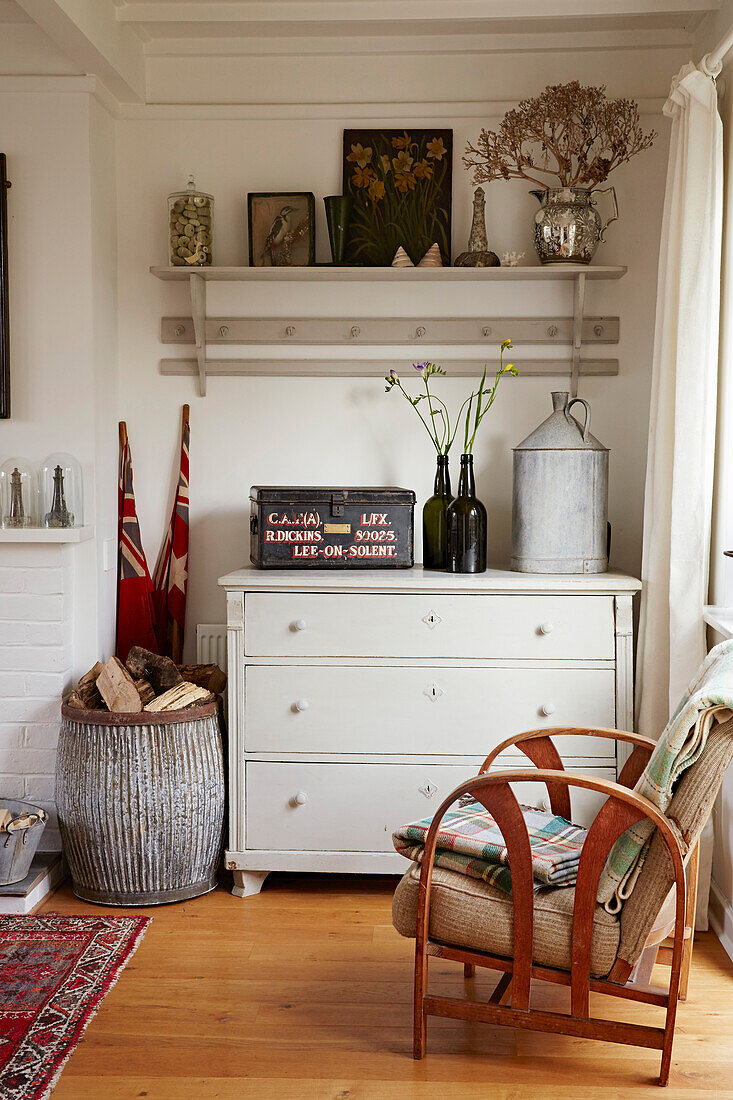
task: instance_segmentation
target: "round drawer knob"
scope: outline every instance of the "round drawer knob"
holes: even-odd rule
[[[551,702],[548,702],[543,704],[540,708],[541,714],[545,716],[549,716],[553,714],[556,709],[555,704]]]
[[[306,792],[302,791],[298,791],[293,797],[294,804],[299,805],[305,805],[308,801],[308,796]]]
[[[305,619],[301,618],[295,620],[292,624],[293,629],[296,631],[302,631],[306,629],[307,624]]]
[[[555,628],[553,623],[550,622],[546,622],[541,624],[539,629],[541,634],[546,635],[551,634]]]
[[[295,708],[298,712],[302,712],[306,711],[309,707],[309,701],[304,698],[300,698],[295,703]]]

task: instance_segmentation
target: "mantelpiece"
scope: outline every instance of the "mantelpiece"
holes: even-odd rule
[[[161,373],[168,375],[198,375],[200,394],[205,395],[208,375],[380,375],[393,364],[383,357],[370,361],[358,358],[360,348],[404,348],[407,355],[419,355],[436,346],[460,349],[460,360],[451,362],[452,375],[480,376],[488,346],[493,349],[509,330],[515,344],[570,345],[571,359],[528,359],[517,355],[522,376],[570,374],[573,394],[580,375],[618,374],[617,359],[581,359],[582,345],[617,344],[619,336],[618,317],[584,317],[587,280],[616,280],[627,272],[624,266],[559,265],[506,268],[378,268],[319,266],[294,268],[202,267],[193,270],[174,267],[151,267],[151,274],[164,281],[189,282],[192,317],[163,317],[160,338],[166,344],[194,345],[196,359],[161,359]],[[419,285],[440,284],[446,287],[470,283],[571,282],[573,293],[572,316],[520,318],[436,318],[432,311],[409,318],[361,317],[357,308],[349,316],[296,318],[283,315],[264,318],[212,317],[207,314],[206,287],[209,282],[247,283],[262,286],[284,283],[349,283],[358,302],[359,288],[375,283],[413,287],[417,298]],[[259,346],[268,356],[262,359],[209,358],[207,349],[235,344]],[[317,349],[325,345],[336,346],[343,352],[338,359],[317,358]]]
[[[405,570],[273,571],[244,568],[219,579],[227,594],[229,697],[230,827],[226,861],[235,874],[235,895],[256,893],[269,870],[399,872],[403,862],[391,849],[390,833],[398,823],[428,814],[448,791],[475,772],[489,750],[504,738],[523,729],[577,724],[631,728],[633,717],[632,599],[641,582],[619,573],[539,576],[492,569],[481,575],[453,575],[416,568]],[[570,767],[614,780],[618,768],[611,740],[567,737],[557,745]],[[580,820],[597,806],[573,805]],[[501,765],[520,766],[521,756],[513,752]],[[536,798],[536,791],[519,791],[521,797]]]

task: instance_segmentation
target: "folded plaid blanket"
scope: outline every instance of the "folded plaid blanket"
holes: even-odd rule
[[[728,721],[733,715],[733,641],[726,641],[712,649],[700,667],[678,707],[667,725],[634,789],[651,801],[664,812],[670,804],[676,782],[686,769],[695,763],[704,749],[709,731],[714,721]],[[618,913],[636,885],[655,825],[645,817],[625,832],[612,848],[600,879],[597,899],[609,913]]]
[[[444,815],[438,835],[434,865],[480,879],[511,893],[511,880],[506,849],[501,832],[491,814],[478,802],[472,800],[452,808]],[[575,883],[580,854],[587,831],[561,817],[526,806],[521,806],[531,846],[535,891],[550,886],[569,886]],[[410,860],[421,862],[425,841],[432,819],[428,818],[401,827],[393,835],[393,843],[396,851]]]

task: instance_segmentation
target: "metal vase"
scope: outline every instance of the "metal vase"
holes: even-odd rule
[[[343,264],[346,244],[346,239],[353,203],[352,197],[348,195],[325,196],[324,200],[333,264],[337,266]]]
[[[589,433],[590,406],[581,398],[570,400],[568,392],[553,392],[553,413],[513,451],[512,570],[536,573],[601,573],[608,569],[607,522],[608,472],[608,450]],[[569,412],[575,402],[584,405],[586,416],[582,426]]]
[[[560,187],[530,191],[540,201],[540,210],[535,214],[533,230],[534,244],[541,264],[566,263],[590,264],[599,243],[605,239],[605,231],[611,222],[618,219],[618,207],[614,188],[594,189],[571,187]],[[614,212],[604,223],[596,209],[597,195],[609,193],[611,197]]]
[[[154,905],[196,897],[213,889],[221,849],[225,794],[222,745],[217,702],[167,714],[125,715],[63,707],[56,771],[56,800],[64,852],[71,870],[74,893],[84,900],[111,905]]]

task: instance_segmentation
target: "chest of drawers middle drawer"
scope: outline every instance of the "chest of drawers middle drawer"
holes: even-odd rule
[[[250,753],[300,753],[483,756],[506,737],[527,729],[558,726],[615,726],[615,679],[613,669],[442,667],[417,666],[289,665],[249,665],[246,669],[245,698],[245,750]],[[557,743],[562,757],[612,756],[612,741],[568,736]]]

